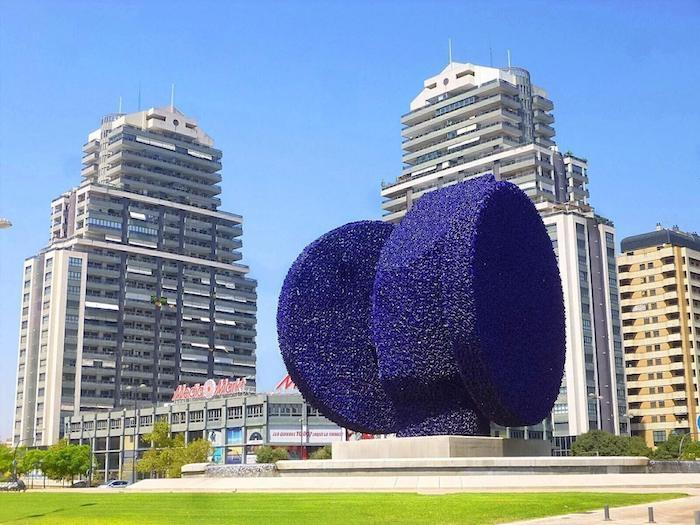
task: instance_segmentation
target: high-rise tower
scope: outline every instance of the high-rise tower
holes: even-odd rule
[[[614,226],[610,221],[596,215],[589,203],[587,161],[570,153],[560,153],[553,139],[553,104],[545,91],[532,83],[528,72],[521,68],[497,68],[452,62],[442,71],[425,81],[423,89],[410,105],[410,111],[401,117],[403,144],[403,170],[394,182],[382,186],[384,220],[398,222],[420,196],[437,188],[488,173],[518,185],[533,201],[543,217],[559,259],[567,314],[567,360],[564,382],[552,416],[552,426],[556,444],[561,453],[567,453],[575,436],[595,428],[617,433],[628,433],[615,256]]]
[[[105,117],[83,147],[83,183],[51,202],[50,244],[25,262],[20,331],[14,441],[26,445],[48,445],[60,438],[63,417],[83,410],[108,409],[135,404],[140,400],[154,402],[168,401],[178,383],[196,383],[211,378],[244,378],[254,388],[255,362],[256,282],[247,277],[248,268],[240,263],[242,217],[220,210],[221,153],[194,120],[172,107]]]

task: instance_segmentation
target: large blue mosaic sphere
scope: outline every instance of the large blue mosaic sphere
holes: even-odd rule
[[[418,201],[396,228],[377,222],[352,223],[328,233],[307,247],[290,269],[280,297],[278,327],[280,346],[288,370],[307,400],[333,421],[357,431],[406,435],[456,434],[476,435],[489,433],[489,421],[511,426],[537,424],[548,415],[557,396],[563,372],[565,349],[563,294],[555,255],[545,228],[532,202],[515,185],[486,176],[429,192]]]

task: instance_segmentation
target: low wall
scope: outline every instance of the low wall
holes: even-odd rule
[[[181,474],[183,478],[231,478],[235,477],[242,478],[273,477],[278,475],[277,467],[273,464],[230,465],[222,465],[205,463],[185,464],[181,469]]]
[[[653,460],[649,462],[648,472],[653,473],[700,473],[700,460],[696,461],[657,461]]]

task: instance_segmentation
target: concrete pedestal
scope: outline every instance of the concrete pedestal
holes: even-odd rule
[[[491,458],[529,456],[551,456],[551,442],[543,440],[530,440],[495,437],[465,436],[425,436],[417,437],[378,439],[342,442],[335,442],[332,446],[333,460],[396,459],[472,458],[477,457],[487,457]]]

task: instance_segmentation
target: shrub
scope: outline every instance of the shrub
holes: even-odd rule
[[[330,445],[326,445],[310,454],[309,459],[319,460],[323,460],[332,459],[332,449]]]
[[[614,434],[598,430],[593,430],[579,436],[572,446],[572,452],[574,456],[644,456],[649,457],[652,453],[650,448],[646,446],[645,442],[639,437],[618,436]]]
[[[260,464],[271,464],[281,460],[285,460],[289,459],[289,455],[287,450],[283,448],[278,448],[274,449],[269,446],[262,446],[258,448],[256,455],[256,462]]]

